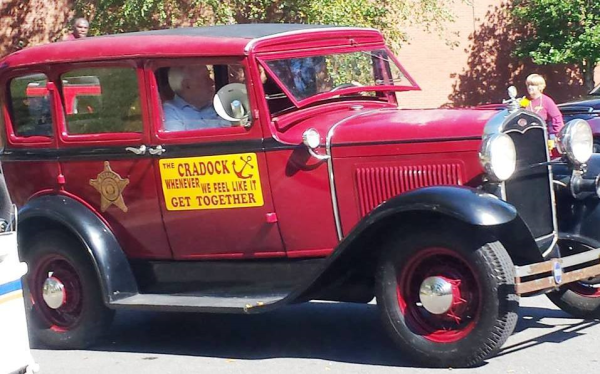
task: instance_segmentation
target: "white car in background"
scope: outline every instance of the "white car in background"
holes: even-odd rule
[[[16,210],[10,200],[1,170],[0,171],[0,333],[0,374],[25,373],[32,373],[38,371],[38,367],[31,356],[26,322],[21,277],[27,273],[27,267],[25,263],[21,263],[18,256],[17,243]]]

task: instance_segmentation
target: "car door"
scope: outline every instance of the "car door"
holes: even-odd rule
[[[224,123],[215,115],[212,102],[214,90],[226,86],[221,93],[231,89],[230,93],[235,96],[239,90],[245,91],[245,69],[240,60],[168,60],[148,62],[147,72],[153,115],[152,153],[156,155],[157,184],[161,192],[161,205],[164,223],[175,259],[223,259],[285,257],[272,200],[260,126],[248,122],[246,126],[239,122]],[[186,96],[182,89],[181,98],[173,84],[177,81],[175,71],[189,69],[186,84],[192,86],[198,84],[208,92],[198,91]],[[209,120],[197,126],[188,122],[171,127],[173,111],[183,109],[183,117],[190,116],[195,111]],[[244,110],[249,111],[253,101],[251,96],[249,100],[240,98],[237,104],[243,101]],[[199,101],[194,106],[183,104],[183,98]],[[205,106],[201,107],[198,97],[205,97]],[[224,107],[231,108],[231,103],[227,102]],[[206,80],[206,71],[211,78]],[[195,74],[198,69],[203,74]]]
[[[83,64],[63,67],[58,84],[63,104],[63,118],[60,122],[59,157],[66,193],[83,202],[96,211],[109,225],[129,258],[150,259],[171,259],[172,255],[162,221],[155,179],[153,160],[145,150],[149,139],[148,115],[145,92],[143,71],[134,60],[99,64]],[[77,97],[76,107],[70,102]]]

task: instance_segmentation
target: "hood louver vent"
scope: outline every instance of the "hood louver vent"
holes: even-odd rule
[[[372,167],[360,168],[356,169],[356,179],[360,208],[361,216],[364,216],[384,201],[399,194],[418,188],[437,185],[461,185],[463,182],[461,177],[462,173],[462,169],[460,163],[447,163],[443,164],[411,165],[402,166]]]

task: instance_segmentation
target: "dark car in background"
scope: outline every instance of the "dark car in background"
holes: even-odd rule
[[[592,129],[594,138],[594,153],[600,153],[600,85],[597,86],[590,92],[588,97],[584,100],[565,103],[558,105],[563,115],[565,123],[577,118],[586,120],[590,125]]]

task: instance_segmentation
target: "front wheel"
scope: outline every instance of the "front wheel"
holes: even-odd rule
[[[39,234],[29,242],[24,251],[24,256],[29,268],[25,284],[28,293],[27,302],[29,329],[33,338],[52,348],[67,349],[80,349],[91,345],[98,336],[107,330],[115,313],[104,305],[100,285],[94,268],[85,250],[78,241],[60,232],[48,231]]]
[[[439,367],[465,367],[477,365],[497,351],[513,332],[517,321],[518,299],[514,285],[514,266],[507,252],[499,242],[489,242],[475,239],[468,227],[453,225],[440,230],[408,230],[389,242],[383,253],[377,279],[377,300],[385,327],[396,343],[408,356],[428,366]]]
[[[574,282],[563,286],[559,290],[547,294],[548,298],[557,306],[562,310],[577,318],[588,319],[596,319],[600,318],[600,284],[589,283],[585,282]]]

